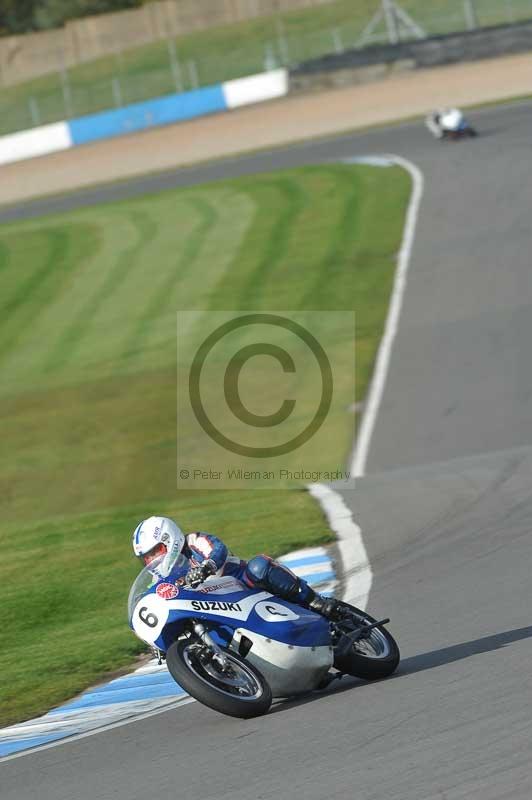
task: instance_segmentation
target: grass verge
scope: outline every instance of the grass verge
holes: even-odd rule
[[[355,310],[357,314],[356,378],[358,398],[364,395],[384,322],[409,192],[409,177],[398,168],[328,165],[241,178],[4,226],[0,230],[0,290],[5,309],[0,330],[0,356],[3,380],[0,389],[0,476],[4,497],[0,543],[9,555],[0,566],[4,603],[4,648],[0,656],[2,676],[0,725],[34,715],[71,696],[106,672],[128,664],[141,647],[125,625],[125,597],[138,567],[130,555],[130,532],[139,519],[153,512],[176,516],[187,530],[200,528],[219,533],[242,558],[264,550],[276,555],[291,548],[327,540],[330,533],[305,491],[177,491],[175,469],[175,309],[270,309]],[[333,456],[340,466],[353,432],[353,419],[338,420],[339,451]]]

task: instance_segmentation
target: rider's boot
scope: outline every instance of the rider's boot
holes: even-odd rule
[[[307,597],[307,602],[308,608],[318,613],[331,621],[337,621],[344,616],[344,611],[340,602],[332,597],[325,597],[315,592],[308,586],[309,594]]]

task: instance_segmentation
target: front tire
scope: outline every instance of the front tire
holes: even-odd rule
[[[400,652],[398,646],[393,637],[383,625],[371,630],[366,638],[354,643],[351,649],[346,655],[335,657],[334,667],[343,673],[367,680],[376,680],[386,678],[396,670],[400,660]],[[365,612],[346,603],[341,604],[350,611],[353,620],[357,626],[373,624],[376,620]]]
[[[198,640],[192,638],[176,640],[167,651],[166,661],[169,671],[176,682],[198,701],[218,712],[238,718],[250,718],[264,714],[268,711],[272,701],[271,689],[265,679],[256,668],[232,651],[224,650],[228,665],[225,671],[215,659],[205,657],[205,652]]]

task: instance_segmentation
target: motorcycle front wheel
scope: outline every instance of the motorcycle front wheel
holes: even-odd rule
[[[198,701],[218,712],[238,718],[250,718],[264,714],[268,711],[272,701],[271,689],[265,679],[256,668],[232,651],[224,650],[225,666],[195,638],[176,640],[167,651],[166,660],[169,671],[176,682]]]
[[[368,680],[377,680],[390,676],[396,669],[400,660],[400,652],[398,646],[390,632],[383,625],[371,629],[361,638],[355,639],[349,651],[340,656],[335,656],[334,667],[343,673]],[[354,632],[365,626],[371,625],[377,621],[365,612],[346,603],[341,603],[350,613]]]

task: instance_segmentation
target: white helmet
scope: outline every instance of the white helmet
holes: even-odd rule
[[[185,535],[172,519],[164,517],[153,516],[139,523],[133,534],[133,548],[135,555],[141,558],[145,566],[149,567],[150,571],[161,578],[166,578],[176,566],[183,566],[188,562],[182,551],[185,544]]]
[[[443,126],[451,130],[455,130],[459,128],[463,120],[463,114],[459,109],[455,108],[443,108],[440,115],[440,120]]]

